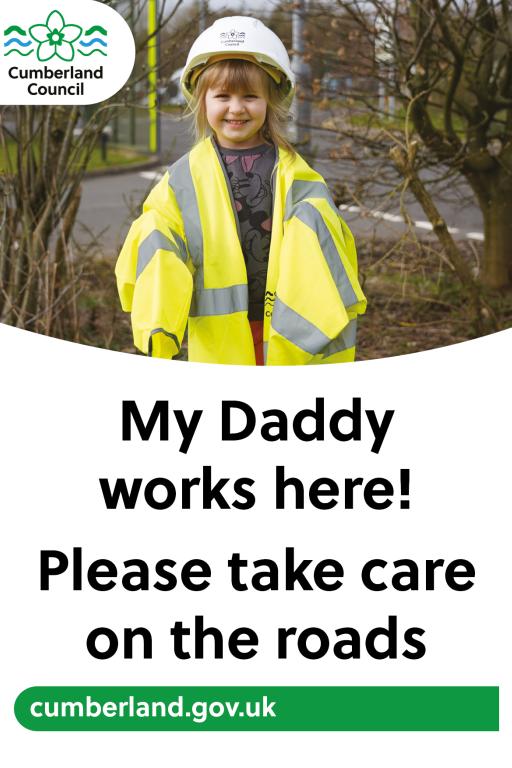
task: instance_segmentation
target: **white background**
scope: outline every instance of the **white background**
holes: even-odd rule
[[[0,345],[3,372],[0,417],[2,427],[1,548],[2,631],[0,637],[0,751],[3,765],[82,766],[198,765],[235,766],[334,764],[404,768],[411,765],[510,766],[511,720],[509,573],[511,532],[510,513],[510,331],[449,348],[392,359],[338,366],[262,369],[171,363],[78,346],[0,325]],[[21,690],[34,685],[500,685],[501,725],[500,733],[31,733],[14,719],[13,702]],[[256,434],[242,442],[220,443],[220,401],[234,398],[250,403],[257,413],[279,407],[290,415],[313,406],[316,396],[325,398],[326,414],[351,406],[354,396],[381,418],[387,408],[396,412],[379,456],[370,452],[371,434],[364,420],[361,443],[301,443],[292,436],[287,443],[266,443]],[[85,565],[102,556],[118,562],[137,556],[151,563],[168,556],[180,563],[194,556],[208,560],[213,569],[212,587],[197,595],[180,588],[172,592],[129,593],[122,590],[73,592],[67,575],[54,579],[49,592],[39,592],[39,552],[54,548],[70,553],[73,546],[83,547]],[[97,477],[191,477],[208,463],[219,477],[253,476],[258,503],[251,511],[203,509],[154,511],[142,503],[133,511],[106,511]],[[389,614],[398,614],[399,628],[424,627],[427,655],[421,660],[374,661],[364,654],[362,660],[340,661],[331,655],[309,662],[293,652],[287,662],[276,660],[276,626],[321,626],[332,634],[337,627],[354,626],[363,633],[386,622]],[[326,474],[341,483],[345,476],[384,476],[396,481],[400,467],[411,468],[411,509],[374,512],[359,504],[355,510],[275,511],[273,480],[276,463],[307,481]],[[347,577],[339,592],[235,593],[229,585],[225,563],[234,550],[251,560],[268,556],[282,563],[285,546],[294,546],[299,558],[336,558],[343,563]],[[361,564],[371,558],[470,559],[477,571],[474,589],[464,593],[451,592],[441,580],[436,591],[370,593],[359,584]],[[222,660],[178,661],[172,655],[168,629],[176,619],[189,623],[196,613],[228,633],[240,625],[252,626],[260,636],[259,654],[251,661]],[[156,400],[168,400],[172,409],[205,410],[188,454],[181,454],[174,419],[169,443],[121,440],[121,400],[134,399],[146,415]],[[92,660],[84,646],[88,632],[102,624],[118,630],[126,626],[148,626],[154,638],[153,660]]]

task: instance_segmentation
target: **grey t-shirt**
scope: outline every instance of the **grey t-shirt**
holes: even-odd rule
[[[265,144],[251,149],[231,149],[219,147],[219,151],[225,166],[233,194],[240,230],[242,249],[247,269],[249,297],[249,320],[264,320],[264,302],[272,224],[272,205],[273,201],[271,177],[276,158],[274,145]]]

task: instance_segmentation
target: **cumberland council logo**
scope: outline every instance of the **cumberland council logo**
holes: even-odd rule
[[[3,2],[0,11],[0,28],[3,38],[0,50],[0,97],[4,104],[93,104],[107,99],[120,90],[131,74],[135,56],[135,47],[132,33],[123,17],[112,8],[94,0],[18,0],[15,13]]]
[[[90,56],[94,54],[107,55],[105,50],[108,46],[107,38],[108,34],[107,30],[99,25],[94,25],[86,31],[80,25],[66,22],[62,13],[58,10],[53,10],[48,16],[45,22],[30,26],[27,33],[21,26],[14,24],[4,30],[4,56],[16,54],[26,57],[35,52],[38,61],[45,62],[57,57],[66,62],[72,62],[77,53],[83,56]]]
[[[246,36],[245,32],[240,32],[235,29],[233,29],[228,32],[220,33],[220,40],[221,44],[227,47],[237,47],[245,42],[245,38]]]

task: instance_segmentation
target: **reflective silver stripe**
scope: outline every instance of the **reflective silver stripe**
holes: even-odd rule
[[[196,289],[192,301],[190,312],[190,317],[199,317],[225,315],[248,310],[248,288],[247,284],[242,284],[224,288],[214,289]]]
[[[136,277],[138,278],[158,250],[162,250],[169,251],[177,255],[181,259],[186,261],[186,253],[184,260],[182,254],[177,246],[172,243],[164,234],[156,229],[149,234],[139,246],[137,256],[137,264]]]
[[[268,342],[263,342],[263,351],[264,365],[267,365],[268,345]]]
[[[176,335],[166,331],[162,328],[157,328],[152,330],[150,336],[148,344],[148,356],[152,356],[153,344],[152,337],[158,333],[162,333],[174,341],[179,352],[180,348],[180,344]]]
[[[285,304],[276,296],[271,324],[275,331],[304,351],[312,355],[315,355],[322,351],[331,341],[328,337],[315,326],[307,320]]]
[[[338,337],[329,343],[327,347],[323,351],[323,357],[324,359],[339,352],[349,349],[355,346],[356,342],[357,328],[357,319],[353,319],[348,324],[338,336]]]
[[[294,209],[294,216],[300,220],[316,233],[323,253],[330,270],[332,276],[344,305],[347,308],[358,303],[357,297],[351,284],[330,232],[320,212],[311,204],[307,202],[302,202]]]
[[[196,268],[203,262],[203,239],[198,205],[189,162],[189,153],[169,168],[169,185],[173,190],[182,215],[188,248],[193,263]]]
[[[178,233],[171,229],[170,232],[174,239],[179,252],[179,256],[184,263],[186,263],[188,258],[187,247],[185,242]]]
[[[284,220],[286,221],[291,218],[294,214],[293,208],[309,198],[317,198],[326,199],[333,211],[334,211],[338,217],[340,213],[335,204],[325,183],[318,181],[295,180],[292,184],[287,194],[285,206],[285,211]]]

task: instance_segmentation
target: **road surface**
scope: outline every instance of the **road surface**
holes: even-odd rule
[[[139,214],[142,201],[165,170],[164,166],[155,170],[92,178],[84,180],[76,237],[84,247],[98,241],[104,254],[115,253],[119,250],[131,222]],[[385,208],[382,199],[389,191],[389,186],[375,180],[363,201],[347,200],[340,210],[356,237],[373,235],[391,241],[399,238],[406,228],[401,215],[398,195],[385,201]],[[357,184],[358,175],[367,175],[375,161],[370,158],[362,158],[358,163],[351,160],[330,160],[327,152],[332,143],[332,136],[326,131],[319,130],[313,135],[317,156],[313,166],[331,183],[335,180],[350,188]],[[458,188],[438,205],[456,239],[483,240],[481,212],[475,204],[461,205],[461,198],[467,197],[467,189]],[[189,149],[192,143],[190,121],[167,114],[162,121],[162,142],[166,163],[174,162]],[[414,200],[407,198],[407,210],[415,225],[417,237],[432,237],[431,227],[422,210]]]

